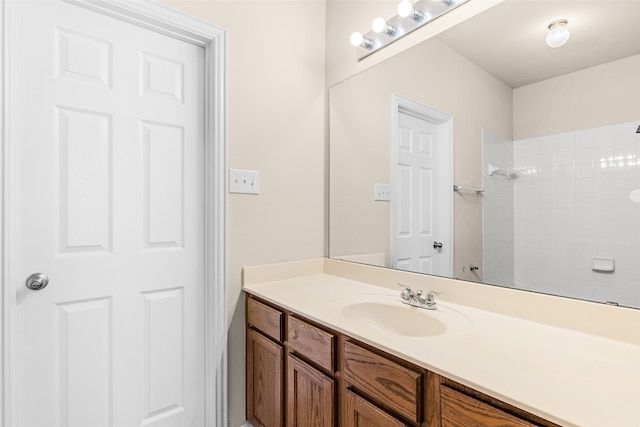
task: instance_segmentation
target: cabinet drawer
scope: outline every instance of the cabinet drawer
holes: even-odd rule
[[[333,373],[335,365],[334,361],[335,357],[335,337],[334,335],[295,317],[289,317],[288,326],[288,339],[289,348],[298,354],[312,361],[320,367]]]
[[[344,346],[344,379],[362,393],[390,411],[394,412],[416,423],[420,423],[421,413],[421,407],[422,373],[408,368],[382,356],[361,347],[347,340]]]
[[[280,311],[275,309],[252,298],[248,298],[247,303],[247,323],[254,328],[279,342],[282,342],[282,325],[283,313]]]
[[[483,402],[452,389],[443,385],[441,389],[441,405],[442,427],[465,427],[473,425],[479,427],[535,427],[535,425]]]

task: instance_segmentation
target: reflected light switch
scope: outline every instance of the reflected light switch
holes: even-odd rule
[[[390,184],[386,184],[376,183],[374,185],[374,200],[377,201],[390,201],[391,199],[390,193],[391,189],[390,188]]]

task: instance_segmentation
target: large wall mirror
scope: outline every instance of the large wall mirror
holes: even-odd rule
[[[330,173],[329,257],[635,308],[640,308],[640,85],[640,1],[634,0],[507,0],[437,36],[396,55],[330,88]],[[552,48],[545,43],[549,23],[566,18],[571,35],[564,47]]]

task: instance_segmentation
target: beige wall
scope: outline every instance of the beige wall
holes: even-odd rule
[[[611,62],[515,89],[513,94],[514,116],[514,136],[515,140],[628,122],[640,119],[640,54],[620,60]]]
[[[367,253],[385,253],[389,263],[390,231],[390,203],[373,201],[373,183],[391,183],[391,176],[392,95],[399,95],[453,117],[454,153],[454,184],[468,186],[482,186],[482,130],[486,129],[510,139],[512,130],[512,90],[502,83],[437,40],[433,39],[412,48],[330,89],[330,256],[337,256]],[[462,272],[462,267],[471,264],[482,265],[482,210],[481,197],[455,193],[454,201],[454,276],[472,280],[474,276]]]
[[[229,336],[229,425],[236,427],[244,422],[245,389],[244,384],[244,299],[241,294],[241,270],[243,266],[319,257],[324,256],[325,190],[325,85],[324,64],[325,0],[289,1],[217,1],[162,0],[168,5],[228,30],[228,163],[228,167],[261,171],[261,194],[257,196],[227,194],[227,257]]]
[[[241,294],[241,270],[243,266],[319,257],[325,255],[325,85],[331,86],[424,40],[441,29],[498,3],[503,0],[474,0],[463,8],[361,62],[356,61],[354,48],[347,43],[352,31],[366,31],[375,15],[390,16],[395,13],[396,0],[369,1],[365,0],[255,0],[161,0],[164,4],[228,29],[228,167],[259,170],[261,174],[261,194],[257,196],[229,194],[227,198],[227,255],[229,335],[229,426],[238,427],[244,420],[244,301]],[[478,129],[487,122],[496,123],[494,131],[500,134],[499,111],[494,118],[488,109],[468,118],[474,123],[466,130],[456,122],[455,137],[469,144],[469,149],[456,149],[455,181],[467,185],[474,184],[481,175],[478,156],[481,151]],[[455,98],[472,99],[458,86],[447,93],[437,82],[434,86],[441,99],[435,103],[433,97],[424,99],[425,104],[455,116],[463,115],[454,104]],[[478,74],[478,78],[468,82],[477,97],[499,85]],[[475,200],[456,200],[456,211],[477,212],[480,207]],[[475,221],[463,221],[457,233],[477,232],[479,224]],[[527,95],[524,90],[514,97],[514,104],[522,102]],[[628,96],[639,91],[635,86],[622,93]],[[459,59],[451,59],[455,63],[464,63]]]

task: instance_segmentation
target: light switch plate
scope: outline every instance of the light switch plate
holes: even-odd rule
[[[260,172],[258,171],[243,170],[237,169],[229,169],[229,193],[255,194],[259,194],[260,190]]]
[[[391,192],[390,184],[386,184],[376,183],[374,185],[374,200],[377,201],[390,201],[391,199],[390,190]]]

